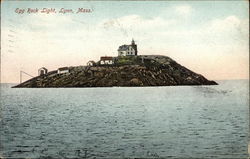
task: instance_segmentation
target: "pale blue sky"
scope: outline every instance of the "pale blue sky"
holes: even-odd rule
[[[75,18],[85,18],[88,22],[95,23],[103,19],[110,18],[116,18],[132,14],[136,14],[148,18],[152,18],[159,15],[169,18],[175,15],[173,10],[175,6],[182,5],[189,5],[195,8],[195,15],[193,15],[191,23],[193,25],[200,24],[212,19],[217,18],[223,18],[229,15],[235,15],[241,18],[248,18],[248,1],[242,1],[236,0],[234,1],[135,1],[137,2],[129,1],[122,2],[120,1],[108,1],[104,2],[96,1],[58,1],[11,1],[5,2],[2,6],[2,16],[5,17],[5,16],[12,19],[20,18],[21,16],[12,11],[18,8],[58,8],[56,9],[65,8],[69,8],[76,9],[80,7],[87,8],[93,8],[94,12],[89,15],[84,14],[80,15],[75,15]],[[8,21],[3,21],[4,26]],[[28,15],[22,15],[23,17]]]
[[[139,54],[160,54],[169,56],[178,62],[194,71],[204,75],[210,79],[235,79],[248,78],[248,62],[249,14],[249,5],[247,1],[135,1],[108,1],[104,2],[96,1],[25,1],[3,1],[1,7],[1,18],[2,73],[1,78],[3,82],[18,82],[18,74],[21,69],[32,74],[36,75],[38,68],[44,66],[51,70],[64,66],[84,65],[89,60],[99,60],[100,56],[107,55],[116,56],[118,46],[124,44],[129,43],[133,37],[138,45]],[[15,13],[15,8],[20,8],[24,9],[31,8],[56,8],[58,12],[62,8],[72,9],[76,12],[78,8],[88,8],[93,9],[93,13],[75,14],[27,14],[29,13],[19,14]],[[217,68],[225,65],[228,66],[222,69]]]

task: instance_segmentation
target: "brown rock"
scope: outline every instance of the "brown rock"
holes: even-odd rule
[[[134,78],[130,80],[130,84],[133,86],[139,86],[143,83],[137,78]]]

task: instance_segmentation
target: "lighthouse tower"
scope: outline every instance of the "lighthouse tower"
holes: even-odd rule
[[[131,42],[131,46],[135,51],[135,56],[137,56],[137,44],[136,46],[135,42],[133,38]]]

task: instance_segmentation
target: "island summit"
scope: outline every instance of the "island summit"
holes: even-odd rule
[[[210,81],[200,74],[194,72],[179,64],[169,57],[160,55],[138,55],[137,45],[133,39],[130,45],[125,44],[118,47],[118,56],[114,57],[110,56],[101,56],[99,61],[96,62],[92,60],[88,61],[86,66],[77,66],[63,67],[49,72],[44,66],[37,70],[39,75],[15,86],[13,88],[28,87],[26,88],[61,87],[111,87],[116,86],[127,87],[134,86],[138,87],[149,86],[166,86],[189,85],[217,85],[216,81]]]

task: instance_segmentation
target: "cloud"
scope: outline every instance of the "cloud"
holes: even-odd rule
[[[121,33],[124,37],[139,37],[142,39],[146,39],[151,36],[152,37],[154,32],[158,30],[164,30],[168,28],[176,23],[176,20],[172,19],[165,19],[161,17],[147,18],[143,17],[139,15],[127,15],[129,16],[125,16],[117,18],[110,19],[106,19],[99,23],[97,27],[102,28],[106,31],[110,31],[118,33],[117,34]]]
[[[154,33],[158,36],[164,36],[170,38],[168,39],[172,39],[171,42],[178,40],[180,45],[181,42],[185,43],[189,43],[191,41],[197,44],[206,45],[226,45],[230,46],[235,45],[240,45],[244,44],[248,42],[249,34],[249,20],[247,19],[241,19],[236,16],[232,15],[224,18],[217,18],[202,24],[197,27],[182,30],[176,29],[162,31],[156,32]],[[181,25],[180,21],[176,26]]]
[[[183,16],[187,16],[191,14],[192,10],[193,10],[191,6],[187,5],[181,5],[183,6],[179,6],[175,7],[175,10],[177,14]]]
[[[217,31],[222,32],[226,32],[234,30],[235,28],[237,29],[240,25],[241,22],[240,19],[235,16],[229,16],[223,19],[216,19],[211,22],[211,29]]]
[[[208,25],[201,28],[205,31],[202,32],[207,35],[207,39],[226,44],[231,45],[241,44],[242,46],[242,43],[246,44],[248,37],[249,39],[249,23],[248,19],[241,19],[236,16],[232,15],[221,19],[215,19],[206,24]]]
[[[167,20],[160,17],[149,18],[145,18],[141,16],[137,15],[128,15],[130,16],[125,16],[113,19],[104,20],[100,25],[107,29],[114,27],[117,28],[130,29],[134,29],[138,30],[143,29],[148,29],[155,28],[166,27],[172,24],[174,24],[175,20]]]

